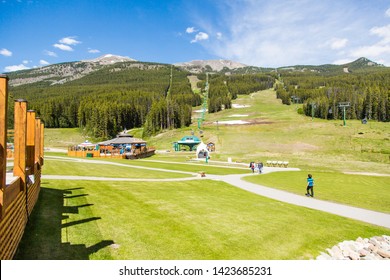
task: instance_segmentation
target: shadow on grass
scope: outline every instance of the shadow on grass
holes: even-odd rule
[[[61,190],[41,187],[39,198],[35,206],[29,221],[25,229],[25,232],[21,241],[14,259],[33,260],[88,260],[91,254],[115,243],[111,240],[103,240],[93,245],[88,247],[84,244],[75,244],[73,245],[68,242],[62,242],[62,235],[63,229],[101,219],[100,217],[90,217],[62,224],[62,220],[69,218],[66,214],[78,214],[81,208],[94,206],[91,204],[84,204],[76,206],[64,206],[64,200],[84,196],[82,195],[72,195],[73,191],[83,189],[79,188]]]

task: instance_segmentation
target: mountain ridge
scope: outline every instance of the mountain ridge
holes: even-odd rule
[[[105,67],[118,64],[123,64],[121,69],[120,67],[114,71],[119,71],[124,68],[129,67],[137,67],[142,70],[151,66],[149,65],[169,65],[162,63],[141,62],[126,56],[115,55],[111,54],[106,54],[94,59],[54,64],[42,67],[6,73],[10,78],[9,82],[10,86],[16,86],[35,83],[44,82],[49,85],[63,84],[86,76]],[[386,67],[363,57],[354,61],[341,65],[330,64],[316,65],[298,65],[275,68],[263,68],[255,66],[251,66],[230,60],[218,59],[220,60],[195,60],[187,62],[175,63],[173,65],[185,71],[196,74],[208,72],[215,72],[223,74],[237,74],[264,73],[278,71],[306,72],[305,71],[324,73],[349,73],[363,69]]]

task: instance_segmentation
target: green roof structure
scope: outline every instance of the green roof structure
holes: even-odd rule
[[[194,136],[186,136],[179,140],[179,141],[174,143],[175,151],[180,151],[181,149],[181,145],[188,146],[190,149],[190,151],[193,151],[195,146],[202,142],[201,141],[198,137]]]

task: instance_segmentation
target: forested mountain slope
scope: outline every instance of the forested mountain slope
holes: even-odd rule
[[[143,126],[145,136],[156,134],[163,130],[184,127],[191,124],[192,107],[201,105],[204,99],[206,72],[197,73],[199,92],[194,93],[187,77],[194,74],[183,68],[167,64],[140,62],[121,57],[104,57],[91,61],[74,62],[52,65],[46,67],[9,73],[11,99],[22,98],[29,100],[29,109],[35,109],[47,127],[81,127],[90,135],[97,138],[108,138],[116,135],[120,130]],[[302,113],[320,118],[337,119],[342,117],[338,106],[339,102],[350,102],[347,112],[347,118],[365,118],[386,121],[390,121],[390,69],[363,58],[344,65],[298,66],[271,69],[228,63],[224,64],[233,67],[239,65],[239,68],[222,68],[219,72],[206,65],[204,70],[208,73],[209,87],[207,104],[209,113],[231,108],[231,102],[240,95],[274,87],[278,96],[286,105],[296,102],[303,103]],[[10,124],[12,121],[12,102],[10,102]]]

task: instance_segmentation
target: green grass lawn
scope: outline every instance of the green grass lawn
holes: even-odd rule
[[[315,197],[322,200],[327,200],[367,209],[383,212],[390,213],[390,177],[370,176],[345,174],[334,172],[316,172],[312,174],[315,181],[314,192]],[[302,194],[306,193],[307,177],[308,172],[301,171],[299,172],[278,172],[266,174],[259,176],[253,176],[247,177],[244,179],[250,182],[284,190],[298,194]]]
[[[40,198],[34,210],[15,259],[140,259],[144,260],[175,259],[313,259],[322,251],[344,240],[354,240],[358,237],[368,237],[385,234],[390,235],[390,230],[330,214],[287,204],[269,199],[247,192],[224,183],[209,180],[181,182],[160,182],[151,184],[144,182],[106,182],[45,180],[42,186]]]
[[[63,159],[58,159],[48,158],[45,160],[45,164],[43,168],[43,174],[48,175],[57,175],[90,176],[100,177],[123,178],[132,178],[137,179],[141,178],[148,179],[156,179],[177,178],[192,177],[188,174],[150,170],[146,170],[138,168],[132,168],[132,166],[121,166],[105,164],[100,164],[89,162],[74,162],[65,158]],[[115,162],[119,163],[124,163],[128,161],[123,160]]]

